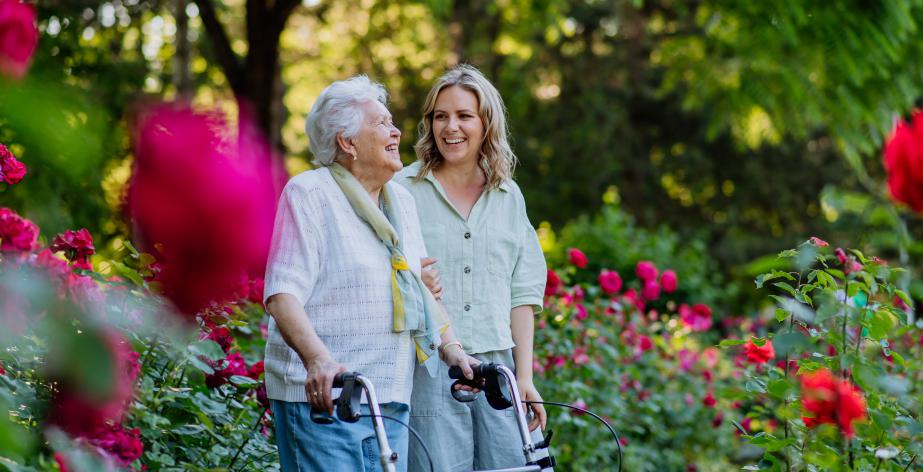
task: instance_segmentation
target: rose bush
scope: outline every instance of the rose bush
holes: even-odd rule
[[[923,451],[923,430],[919,417],[923,393],[923,339],[919,325],[910,323],[913,303],[897,283],[905,271],[855,250],[832,249],[824,241],[814,237],[795,249],[782,252],[779,257],[791,270],[775,270],[756,277],[757,287],[774,289],[772,312],[778,325],[769,328],[763,337],[747,340],[744,346],[745,362],[741,380],[727,391],[750,405],[743,420],[777,424],[775,431],[754,432],[737,423],[745,438],[763,450],[762,460],[750,466],[750,470],[895,470],[920,470],[919,456]],[[721,345],[734,346],[745,342],[726,340]]]

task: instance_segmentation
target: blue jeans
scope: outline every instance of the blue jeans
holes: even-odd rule
[[[282,472],[336,471],[381,472],[379,450],[371,418],[361,418],[357,423],[345,423],[334,417],[334,423],[326,425],[314,423],[310,418],[311,406],[307,403],[271,400]],[[383,420],[391,449],[398,454],[397,472],[407,472],[408,430],[402,425],[385,418]],[[409,422],[409,406],[402,403],[388,403],[380,406],[381,414],[394,417],[405,422]],[[368,405],[362,404],[362,414],[369,414]]]

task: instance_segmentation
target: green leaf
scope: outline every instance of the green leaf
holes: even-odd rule
[[[784,378],[770,380],[767,385],[767,390],[769,394],[781,400],[784,400],[789,390],[791,390],[792,386],[788,380]]]
[[[780,308],[776,308],[775,311],[775,317],[776,321],[781,322],[782,322],[788,318],[789,314],[786,310]]]
[[[897,326],[897,322],[889,312],[885,310],[879,310],[873,313],[871,318],[867,323],[863,323],[868,329],[868,336],[877,341],[888,337],[892,329]]]
[[[793,296],[795,296],[796,292],[794,288],[789,284],[784,282],[776,282],[772,285],[783,290]]]
[[[214,374],[214,369],[201,359],[197,356],[189,356],[189,362],[192,366],[201,371],[207,375]]]
[[[794,257],[798,255],[798,251],[794,249],[788,249],[780,252],[777,256],[779,258],[787,258]]]
[[[246,388],[254,388],[259,386],[260,382],[251,378],[244,376],[234,375],[230,377],[229,381],[233,384],[239,387]]]
[[[824,270],[818,270],[817,275],[818,283],[826,288],[832,287],[836,287],[836,282],[833,276]]]
[[[728,347],[741,345],[746,344],[745,340],[726,339],[721,341],[718,345],[720,347]]]
[[[786,357],[787,353],[791,357],[810,348],[811,342],[809,338],[800,332],[795,331],[778,334],[772,340],[774,349],[778,358]]]
[[[202,356],[209,360],[214,361],[225,359],[226,355],[220,345],[211,340],[206,339],[197,341],[189,345],[188,348],[189,352],[197,356]]]

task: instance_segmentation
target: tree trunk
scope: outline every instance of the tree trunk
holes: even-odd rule
[[[176,53],[174,57],[173,84],[177,91],[177,95],[182,99],[191,99],[193,95],[193,86],[191,78],[190,63],[190,44],[188,36],[188,17],[186,10],[188,0],[175,0],[175,10],[174,15],[176,23]]]
[[[232,50],[224,27],[218,18],[212,0],[194,0],[199,7],[202,20],[221,67],[237,99],[241,114],[250,116],[280,156],[285,154],[280,133],[285,115],[282,98],[281,66],[279,62],[279,40],[288,18],[300,2],[296,0],[246,0],[246,29],[248,48],[246,57],[240,58]]]

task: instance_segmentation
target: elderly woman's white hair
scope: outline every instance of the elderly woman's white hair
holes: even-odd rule
[[[383,85],[373,82],[365,75],[358,75],[348,79],[334,82],[323,90],[309,112],[305,127],[309,140],[309,146],[314,158],[313,163],[317,165],[331,166],[340,153],[335,137],[341,132],[344,138],[351,138],[358,134],[361,125],[362,115],[361,104],[370,101],[378,101],[387,106],[387,93]]]

